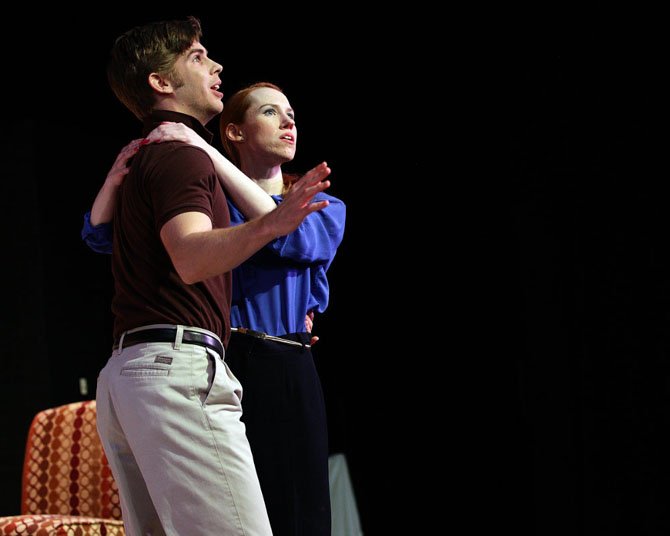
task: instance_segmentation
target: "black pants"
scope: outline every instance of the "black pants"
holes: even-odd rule
[[[323,392],[310,349],[261,339],[234,332],[231,337],[225,359],[231,369],[240,381],[243,389],[242,405],[244,421],[274,536],[331,536],[331,519],[328,474],[328,434]],[[309,338],[305,333],[282,336],[293,340],[307,342]]]

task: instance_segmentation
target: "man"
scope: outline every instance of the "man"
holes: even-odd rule
[[[113,304],[115,349],[99,377],[97,391],[98,427],[121,497],[124,522],[129,536],[207,534],[270,535],[271,531],[241,416],[241,386],[224,361],[225,347],[230,335],[231,270],[276,237],[291,233],[307,215],[328,205],[311,199],[329,186],[325,162],[307,173],[272,212],[232,228],[225,195],[210,158],[199,148],[176,141],[145,145],[138,153],[119,191],[114,216],[112,267],[115,281]],[[222,110],[221,66],[211,59],[200,41],[202,35],[199,21],[191,16],[185,20],[158,22],[134,28],[118,38],[112,50],[108,70],[109,83],[117,97],[143,122],[144,135],[165,120],[187,124],[207,140],[213,137],[204,126]]]

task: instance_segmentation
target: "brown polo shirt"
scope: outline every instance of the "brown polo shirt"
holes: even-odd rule
[[[181,142],[150,143],[141,148],[133,160],[130,171],[120,187],[114,218],[112,266],[115,284],[115,292],[112,302],[115,341],[126,330],[150,324],[183,324],[207,329],[219,335],[226,345],[230,334],[231,272],[190,285],[183,282],[177,273],[160,238],[160,231],[164,224],[180,213],[198,211],[210,217],[214,228],[229,227],[230,217],[226,197],[209,156],[200,149]],[[182,122],[192,128],[207,141],[211,141],[213,135],[193,117],[175,112],[155,111],[144,125],[144,136],[162,121]]]

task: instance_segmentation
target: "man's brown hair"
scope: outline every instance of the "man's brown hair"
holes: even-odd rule
[[[117,38],[112,48],[107,68],[107,77],[112,90],[118,99],[141,121],[151,112],[155,103],[155,97],[148,81],[150,73],[156,72],[171,79],[177,58],[192,46],[194,41],[200,41],[202,31],[199,19],[190,16],[183,20],[160,21],[134,27]]]

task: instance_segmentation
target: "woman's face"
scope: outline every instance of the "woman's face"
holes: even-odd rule
[[[244,141],[236,146],[242,159],[253,158],[271,165],[275,165],[291,161],[295,156],[297,141],[297,132],[294,113],[287,98],[283,93],[271,88],[257,88],[250,95],[250,105],[246,112],[244,122],[239,128]]]

